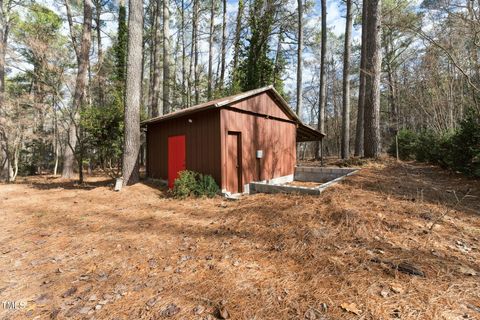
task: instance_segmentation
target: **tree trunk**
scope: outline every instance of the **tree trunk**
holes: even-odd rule
[[[117,42],[115,46],[116,70],[116,84],[118,88],[122,95],[124,95],[125,88],[124,87],[125,83],[126,71],[126,63],[127,37],[128,29],[126,21],[127,17],[126,7],[125,4],[125,0],[119,0],[118,24],[117,35]]]
[[[128,35],[127,68],[125,98],[124,129],[124,140],[122,174],[124,181],[124,185],[130,185],[139,181],[139,153],[141,141],[140,140],[140,114],[141,92],[142,53],[143,33],[143,0],[129,0]]]
[[[55,176],[57,175],[59,158],[59,153],[58,130],[58,121],[56,109],[56,102],[55,95],[53,95],[52,99],[52,103],[53,121],[52,119],[53,134],[52,139],[53,141],[54,161],[53,175]]]
[[[381,0],[370,0],[367,5],[367,27],[366,62],[365,106],[364,113],[364,149],[365,157],[372,158],[378,157],[381,151],[380,122],[380,88],[381,66],[382,59],[381,54]]]
[[[219,89],[223,91],[225,79],[226,59],[226,47],[227,37],[226,33],[227,19],[227,1],[223,0],[223,12],[222,29],[222,33],[221,54],[221,65],[220,78]]]
[[[327,23],[326,0],[321,0],[322,14],[322,19],[321,42],[321,54],[320,77],[319,104],[318,120],[317,127],[320,132],[325,133],[325,120],[326,98],[326,62],[327,40]],[[319,143],[317,143],[315,155],[316,159],[322,157],[322,151]]]
[[[161,67],[162,61],[160,45],[162,36],[161,22],[160,24],[163,9],[163,5],[162,0],[157,0],[156,8],[155,31],[155,40],[154,67],[153,88],[152,103],[151,107],[152,113],[152,117],[157,117],[161,109],[163,110],[160,105],[161,81],[162,83],[161,72]]]
[[[98,60],[97,63],[97,72],[99,101],[101,106],[105,106],[105,96],[104,89],[105,77],[103,67],[103,50],[102,46],[101,25],[101,11],[102,7],[101,4],[101,0],[96,0],[95,3],[96,11],[96,15],[95,19],[96,23],[97,41]]]
[[[364,144],[364,116],[365,94],[365,84],[366,78],[365,74],[366,60],[366,52],[367,32],[366,28],[367,20],[367,2],[368,1],[364,0],[362,6],[362,20],[361,53],[360,67],[359,86],[358,104],[357,111],[356,133],[355,148],[354,155],[359,157],[363,156]]]
[[[385,64],[386,64],[385,68],[387,73],[388,87],[388,99],[390,107],[390,126],[392,131],[398,131],[398,107],[396,102],[397,100],[396,86],[395,71],[392,67],[392,62],[385,58]]]
[[[280,67],[282,52],[282,46],[284,39],[284,25],[282,24],[279,29],[275,59],[274,65],[273,80],[273,84],[274,88],[278,84],[277,80],[279,80]]]
[[[77,144],[81,135],[81,131],[77,122],[77,118],[86,98],[85,93],[87,82],[87,75],[89,63],[89,57],[91,42],[91,34],[93,11],[93,4],[91,0],[86,0],[84,3],[84,19],[82,29],[81,41],[77,53],[78,68],[77,72],[75,88],[73,99],[73,105],[70,114],[70,124],[68,130],[68,148],[66,148],[64,158],[64,164],[62,173],[62,177],[67,178],[72,178],[73,174],[73,160],[76,159],[79,167],[79,178],[81,184],[83,181],[83,173],[82,169],[83,147],[80,145],[77,157],[75,157],[75,152],[77,148]]]
[[[348,159],[350,155],[350,74],[349,76],[350,70],[351,42],[352,24],[352,0],[346,0],[346,21],[345,38],[344,49],[343,82],[343,86],[342,115],[342,132],[341,155],[342,159]]]
[[[169,0],[163,0],[163,114],[166,114],[170,112],[170,57],[170,32],[169,28],[170,20],[169,4]]]
[[[77,141],[76,126],[74,117],[71,117],[70,122],[67,133],[67,143],[64,149],[63,162],[62,173],[62,177],[68,179],[72,179],[74,176],[74,162],[75,158],[74,155],[74,151],[76,147]]]
[[[150,26],[149,49],[149,78],[148,101],[148,116],[149,118],[153,117],[153,113],[152,109],[154,104],[154,89],[155,69],[155,65],[156,61],[155,57],[156,43],[156,26],[157,16],[156,12],[157,8],[156,4],[157,0],[150,0],[149,5],[151,14],[150,15]]]
[[[0,108],[3,108],[3,103],[5,91],[5,61],[7,44],[8,34],[8,28],[6,20],[5,22],[6,17],[4,16],[3,9],[3,0],[0,0],[0,8],[2,17],[0,17]]]
[[[7,181],[5,182],[10,182],[13,175],[13,171],[8,150],[8,143],[7,138],[6,140],[4,136],[4,140],[5,146],[0,147],[0,153],[2,162],[0,165],[0,177],[1,179]]]
[[[191,33],[190,57],[187,84],[187,101],[188,99],[187,103],[188,107],[193,105],[192,99],[192,89],[194,89],[194,72],[195,74],[194,65],[194,51],[195,33],[196,29],[195,28],[195,17],[196,1],[198,0],[192,0],[193,2],[192,24]]]
[[[13,172],[11,160],[11,153],[9,149],[9,143],[8,139],[5,139],[5,146],[6,164],[7,174],[6,181],[8,182],[12,182]]]
[[[185,32],[185,5],[184,0],[182,0],[181,3],[181,29],[182,35],[181,39],[182,43],[182,87],[181,85],[182,93],[182,108],[186,107],[188,103],[188,100],[186,86],[186,53]]]
[[[303,36],[303,0],[298,0],[298,36],[297,59],[297,93],[296,91],[297,98],[296,113],[301,119],[302,107],[302,102],[303,98],[302,93],[302,66]]]
[[[234,88],[238,80],[237,70],[238,68],[240,49],[240,45],[242,25],[243,12],[244,8],[244,4],[243,0],[239,0],[238,3],[238,8],[236,20],[236,25],[234,43],[234,47],[232,69],[232,81]]]
[[[8,32],[7,18],[4,11],[4,5],[3,0],[0,0],[0,109],[3,109],[5,90],[5,59],[7,46]],[[8,181],[11,172],[10,171],[11,165],[10,167],[9,161],[5,161],[0,167],[0,178],[3,178]],[[8,159],[6,152],[0,147],[2,154],[5,154],[5,159],[4,156],[0,157],[1,160]]]
[[[209,52],[208,65],[207,92],[207,96],[208,100],[211,100],[212,96],[213,84],[213,45],[214,29],[215,7],[215,2],[216,1],[212,0],[210,4],[211,5],[210,12],[210,22],[209,43]]]
[[[199,10],[198,6],[199,6],[198,0],[194,0],[193,7],[193,16],[192,37],[193,41],[192,46],[192,54],[194,62],[193,64],[194,72],[194,88],[195,104],[199,104],[200,97],[199,86],[199,69],[198,64],[199,60],[198,45],[198,20]]]
[[[471,69],[473,69],[472,76],[474,84],[480,82],[480,70],[478,52],[478,43],[477,39],[478,35],[478,31],[474,30],[476,31],[471,33],[472,37],[471,41],[474,45],[470,46],[470,54],[469,56]],[[469,19],[472,21],[479,20],[478,16],[478,12],[475,11],[475,6],[474,1],[466,0],[466,4],[467,6]],[[472,87],[471,90],[474,105],[478,110],[478,98],[475,91]],[[463,109],[465,108],[461,107],[460,120],[464,115]]]
[[[16,181],[15,180],[18,174],[19,166],[19,160],[20,146],[16,146],[15,150],[14,151],[14,160],[12,174],[10,182]]]

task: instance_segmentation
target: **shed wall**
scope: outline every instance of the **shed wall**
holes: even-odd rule
[[[173,119],[158,123],[149,124],[147,130],[147,173],[149,177],[166,180],[168,177],[168,136],[186,135],[186,169],[195,171],[206,174],[212,175],[219,185],[221,181],[220,115],[220,110],[210,110]],[[191,123],[187,120],[192,119]]]
[[[242,185],[255,181],[267,180],[278,177],[294,174],[294,170],[296,161],[296,126],[294,123],[261,117],[236,111],[231,109],[221,109],[221,134],[222,156],[222,177],[227,177],[226,161],[227,157],[226,138],[229,131],[241,133],[242,151]],[[262,101],[267,104],[261,107],[269,114],[276,113],[277,106],[274,101],[269,98]],[[256,159],[256,150],[263,150],[264,155],[262,159]],[[221,189],[226,189],[226,180],[222,179]],[[249,103],[249,99],[239,103]]]

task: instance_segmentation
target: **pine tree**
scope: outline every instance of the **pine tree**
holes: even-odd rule
[[[244,4],[243,0],[238,0],[238,7],[236,19],[235,34],[233,46],[232,70],[231,75],[231,80],[230,91],[235,92],[239,91],[239,72],[238,68],[240,59],[241,43],[241,37],[243,14],[244,8]]]
[[[362,4],[362,21],[361,25],[362,29],[361,42],[361,48],[359,85],[358,102],[357,112],[356,131],[355,149],[354,156],[363,156],[364,142],[364,116],[365,94],[365,86],[366,78],[365,74],[366,58],[366,51],[367,33],[366,29],[367,15],[367,2],[364,0]]]
[[[244,91],[255,89],[264,86],[272,84],[274,79],[275,61],[267,55],[270,49],[268,41],[272,31],[274,23],[275,12],[276,8],[272,0],[254,0],[250,9],[249,26],[251,35],[247,42],[246,48],[241,52],[241,56],[238,74],[241,90]]]
[[[139,181],[139,154],[141,142],[140,141],[140,115],[141,93],[142,57],[143,29],[143,2],[140,0],[130,0],[129,3],[128,55],[127,59],[126,80],[125,109],[124,120],[124,142],[122,168],[122,173],[124,180],[124,185],[128,185],[133,184]]]
[[[126,77],[126,62],[127,46],[128,30],[126,20],[126,13],[125,0],[121,0],[119,4],[118,29],[117,37],[115,45],[115,54],[116,78],[118,82],[120,90],[123,92],[124,85]]]
[[[302,65],[303,35],[303,0],[298,0],[298,36],[297,59],[297,99],[296,112],[299,117],[301,117],[302,109],[302,102],[303,98],[302,93],[302,73],[303,75]]]
[[[346,5],[346,27],[345,32],[344,55],[343,77],[342,110],[342,130],[341,151],[341,155],[342,159],[348,159],[350,155],[350,73],[351,40],[352,26],[352,0],[347,0]]]
[[[364,153],[365,157],[374,158],[379,156],[381,151],[380,146],[380,84],[382,55],[381,54],[381,0],[370,0],[367,6],[367,31],[366,56],[366,73],[364,119]]]

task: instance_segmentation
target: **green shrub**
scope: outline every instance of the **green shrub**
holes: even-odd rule
[[[216,182],[215,181],[212,176],[199,174],[197,181],[197,195],[200,196],[214,197],[215,195],[219,193],[220,189]]]
[[[409,160],[413,159],[415,152],[415,148],[417,141],[417,137],[416,133],[407,129],[403,129],[398,132],[398,147],[399,155],[400,159],[405,160]],[[391,156],[396,157],[396,143],[395,138],[389,147],[388,152]]]
[[[470,111],[461,123],[459,128],[453,132],[446,134],[439,134],[429,130],[423,131],[417,134],[408,130],[399,130],[398,137],[399,155],[401,159],[406,160],[414,158],[418,161],[434,163],[447,168],[462,172],[469,175],[480,177],[480,117],[478,112]],[[396,156],[396,146],[394,141],[390,146],[388,151],[392,156]]]
[[[469,112],[464,120],[460,124],[459,128],[450,138],[445,148],[447,166],[455,170],[474,176],[480,177],[480,117],[477,113]]]
[[[194,191],[196,187],[197,173],[189,170],[184,170],[179,173],[179,177],[174,181],[174,186],[172,191],[175,198],[183,198],[194,195]]]
[[[174,186],[172,192],[174,197],[179,198],[183,198],[191,196],[203,197],[201,196],[213,197],[219,192],[219,188],[212,176],[200,174],[196,172],[188,170],[184,170],[179,173],[179,177],[174,181]]]
[[[414,149],[414,155],[415,159],[422,162],[426,162],[442,164],[442,153],[441,151],[443,143],[448,140],[446,138],[436,134],[432,131],[426,130],[428,131],[423,131],[417,136],[416,143]]]

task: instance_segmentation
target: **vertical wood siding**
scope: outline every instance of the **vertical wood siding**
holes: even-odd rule
[[[149,177],[166,180],[168,177],[168,137],[178,135],[186,135],[186,169],[212,175],[219,185],[221,180],[220,149],[220,119],[219,110],[211,110],[203,112],[148,125],[147,134],[147,171]],[[193,121],[191,123],[187,122],[189,118]]]
[[[222,125],[222,161],[223,165],[222,170],[222,176],[225,177],[232,174],[227,172],[226,161],[228,156],[226,152],[226,137],[229,131],[240,132],[242,144],[242,183],[246,184],[253,181],[266,180],[287,175],[293,174],[296,161],[296,124],[285,122],[272,119],[268,119],[230,110],[224,109],[221,111]],[[256,150],[263,150],[263,159],[257,159],[256,155]],[[225,178],[222,182],[222,188],[227,188]]]

